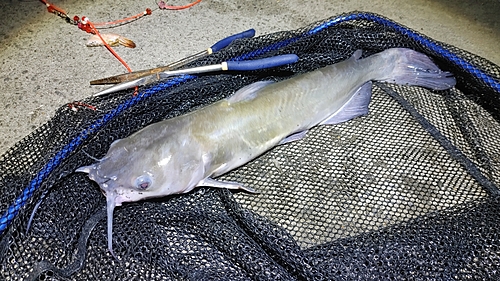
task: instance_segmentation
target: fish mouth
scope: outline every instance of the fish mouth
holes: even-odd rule
[[[93,164],[88,166],[83,166],[76,169],[75,172],[80,172],[88,174],[88,177],[92,180],[96,182],[100,185],[101,185],[101,183],[106,181],[106,179],[105,178],[98,175],[98,170],[100,166],[98,163]],[[105,179],[104,181],[101,179]]]
[[[91,172],[92,171],[96,169],[96,164],[94,164],[87,166],[83,166],[76,169],[75,172],[80,172],[90,174]]]
[[[87,166],[83,166],[79,168],[76,169],[75,172],[80,172],[88,174],[89,179],[90,179],[95,182],[106,192],[107,192],[113,189],[108,186],[111,186],[107,183],[114,178],[99,175],[99,171],[100,165],[99,163],[97,163]]]

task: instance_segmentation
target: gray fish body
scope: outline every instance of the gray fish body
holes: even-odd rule
[[[237,183],[216,181],[212,179],[250,161],[278,144],[300,139],[308,129],[320,124],[336,124],[367,113],[370,99],[371,86],[368,82],[374,80],[416,85],[437,89],[448,89],[456,83],[449,73],[441,71],[424,55],[408,49],[390,49],[364,59],[359,59],[360,51],[348,60],[276,83],[259,82],[246,87],[232,96],[187,114],[152,124],[128,137],[114,142],[105,157],[95,164],[76,170],[89,173],[89,177],[100,185],[108,198],[108,215],[111,216],[114,206],[125,202],[188,192],[197,186],[208,186],[249,189]],[[108,227],[111,232],[110,217]]]

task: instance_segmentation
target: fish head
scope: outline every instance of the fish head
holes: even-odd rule
[[[142,176],[142,182],[134,186],[133,183],[127,182],[128,177],[123,175],[127,175],[126,170],[130,168],[130,163],[127,163],[127,154],[119,151],[110,149],[105,157],[99,160],[95,163],[88,166],[83,166],[75,170],[79,172],[87,173],[89,178],[98,184],[106,197],[107,211],[107,219],[108,251],[118,260],[113,250],[112,243],[113,213],[116,206],[120,206],[123,202],[132,201],[137,201],[142,199],[140,188],[149,186],[152,182],[151,175],[145,174],[149,177]]]
[[[128,139],[117,140],[111,145],[107,153],[102,159],[91,165],[80,167],[75,171],[87,173],[89,178],[98,184],[107,197],[113,196],[115,205],[119,206],[124,202],[133,202],[149,198],[159,197],[188,192],[194,188],[204,178],[205,168],[204,161],[198,145],[187,138],[171,138],[160,147],[152,146],[148,142],[148,138],[144,138],[139,144]]]
[[[178,149],[174,149],[168,146],[152,152],[146,143],[127,145],[127,139],[122,139],[114,142],[104,157],[93,164],[78,168],[76,172],[87,173],[89,178],[97,183],[105,194],[107,200],[108,242],[108,249],[115,258],[112,248],[112,231],[113,211],[116,206],[120,206],[124,202],[134,202],[148,198],[159,197],[179,193],[187,192],[195,186],[198,181],[203,168],[194,161],[187,159],[189,153],[178,153]]]
[[[106,197],[112,197],[115,205],[120,206],[124,202],[135,202],[150,197],[154,197],[150,193],[153,188],[154,178],[154,174],[150,171],[144,171],[140,174],[128,173],[121,172],[122,169],[126,169],[127,165],[117,169],[110,173],[106,172],[113,163],[107,159],[103,159],[100,161],[88,166],[84,166],[77,169],[76,172],[82,172],[87,173],[89,178],[98,184]]]
[[[113,197],[115,206],[119,206],[124,202],[133,202],[153,197],[165,196],[164,185],[172,181],[165,177],[165,173],[159,169],[158,165],[151,165],[150,158],[155,156],[147,155],[139,150],[141,148],[127,148],[123,146],[119,146],[114,143],[110,148],[106,156],[97,162],[88,166],[82,166],[75,171],[87,173],[89,178],[98,184],[107,197]]]

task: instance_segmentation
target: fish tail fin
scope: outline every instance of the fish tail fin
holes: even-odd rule
[[[402,85],[410,85],[419,86],[435,90],[445,90],[455,86],[456,80],[450,72],[440,70],[436,64],[426,55],[410,49],[402,48],[393,48],[380,53],[387,61],[392,61],[393,65],[392,71],[387,71],[384,78],[376,79],[378,81],[394,83]]]
[[[120,45],[130,48],[135,48],[136,46],[136,44],[131,40],[125,37],[121,36],[119,36],[118,41]]]

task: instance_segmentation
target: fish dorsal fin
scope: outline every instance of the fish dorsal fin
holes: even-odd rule
[[[370,102],[371,98],[372,86],[372,82],[370,81],[362,85],[347,102],[337,111],[319,124],[322,125],[330,125],[342,123],[352,119],[356,117],[368,114],[368,106]]]
[[[240,89],[231,96],[228,98],[228,102],[231,103],[236,103],[242,101],[246,101],[251,100],[255,98],[257,93],[265,87],[275,82],[273,81],[260,81],[253,83],[246,86]]]

